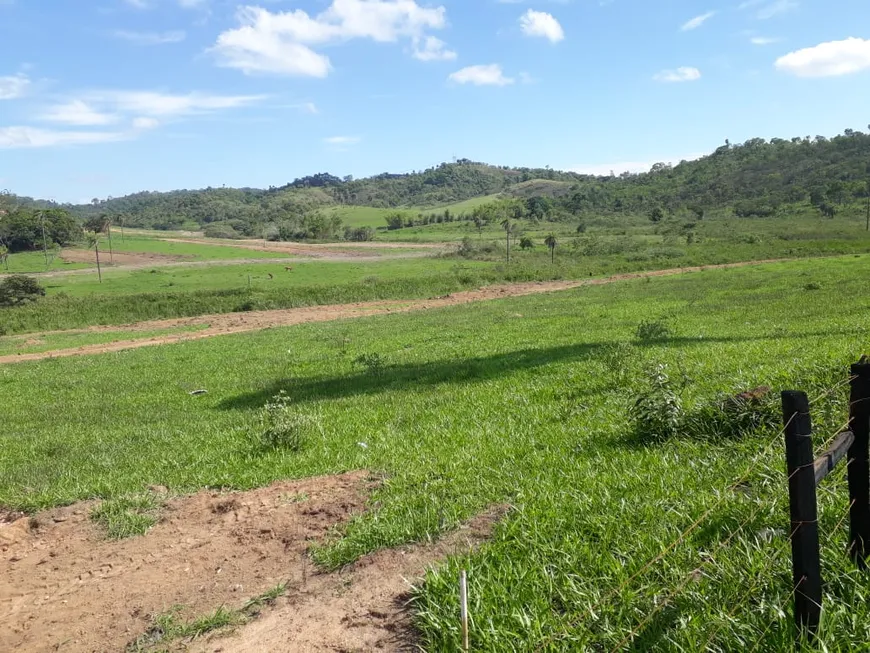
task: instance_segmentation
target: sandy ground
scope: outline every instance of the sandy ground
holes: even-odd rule
[[[776,262],[768,260],[708,266],[680,268],[616,275],[605,278],[566,281],[534,282],[490,286],[475,290],[463,291],[442,297],[419,300],[390,300],[334,305],[315,306],[291,309],[208,315],[186,318],[147,321],[129,325],[92,327],[86,331],[97,332],[112,331],[123,332],[152,331],[182,327],[208,325],[204,329],[193,332],[185,332],[149,338],[132,339],[31,354],[12,354],[0,356],[0,364],[5,364],[51,358],[104,353],[144,347],[300,324],[431,309],[483,301],[566,290],[584,286],[600,285],[640,278],[669,276],[712,269],[727,269]],[[29,334],[34,339],[63,332]]]
[[[103,268],[117,269],[115,268],[136,265],[158,265],[183,261],[186,257],[149,253],[128,253],[116,252],[110,256],[109,252],[100,250],[100,261]],[[95,269],[96,265],[95,253],[91,250],[69,249],[63,249],[58,257],[67,263],[82,263],[92,265]]]
[[[7,515],[0,522],[0,651],[91,653],[122,650],[148,632],[148,642],[160,649],[207,651],[406,651],[414,641],[406,606],[410,580],[420,578],[428,566],[452,553],[468,550],[487,537],[503,508],[480,516],[438,542],[379,551],[336,573],[318,572],[306,555],[311,545],[366,508],[366,496],[374,483],[365,471],[280,483],[248,492],[222,493],[211,491],[165,501],[162,520],[144,536],[109,542],[88,517],[93,501],[29,516]],[[189,620],[211,613],[218,608],[239,609],[251,598],[284,583],[288,592],[256,619],[233,633],[217,633],[196,642],[162,642],[152,628],[154,617],[180,605],[180,617]]]
[[[224,494],[210,491],[166,502],[164,519],[144,536],[109,542],[88,516],[93,504],[76,504],[0,526],[0,651],[41,651],[86,652],[119,651],[149,628],[152,618],[180,604],[190,616],[199,616],[223,605],[235,607],[283,582],[298,582],[309,545],[365,507],[367,473],[355,473],[275,484],[252,492]]]

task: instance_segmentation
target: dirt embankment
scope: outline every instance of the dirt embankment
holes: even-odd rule
[[[404,602],[410,579],[420,578],[427,566],[458,550],[466,550],[487,537],[500,510],[483,515],[438,543],[377,552],[336,573],[319,572],[307,557],[309,546],[364,509],[372,482],[365,472],[279,483],[249,492],[222,493],[210,491],[166,501],[163,519],[144,536],[109,542],[87,516],[94,503],[81,504],[0,523],[0,651],[119,652],[146,633],[157,648],[180,650],[191,643],[164,641],[153,627],[155,617],[176,608],[180,619],[192,620],[220,609],[238,610],[250,599],[285,583],[286,594],[273,608],[226,639],[220,632],[195,643],[197,651],[273,651],[404,650],[414,640]]]
[[[182,327],[207,325],[204,329],[193,332],[185,332],[144,339],[133,339],[30,354],[13,354],[0,356],[0,364],[40,360],[48,358],[105,353],[218,336],[300,324],[431,309],[483,301],[565,290],[585,286],[601,285],[632,279],[669,276],[711,269],[726,269],[777,262],[776,260],[759,261],[622,274],[604,278],[562,281],[521,283],[490,286],[474,290],[457,292],[447,296],[420,300],[390,300],[333,305],[324,305],[290,309],[209,315],[187,318],[148,321],[130,325],[91,327],[88,331],[116,331],[120,332],[155,331]],[[50,334],[30,334],[34,339]]]

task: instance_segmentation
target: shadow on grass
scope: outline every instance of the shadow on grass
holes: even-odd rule
[[[395,389],[437,385],[447,383],[472,383],[497,378],[517,371],[537,368],[558,362],[576,362],[593,358],[613,342],[599,342],[520,350],[493,355],[453,360],[445,360],[419,364],[407,364],[386,366],[375,372],[362,371],[340,376],[277,379],[262,389],[226,399],[219,404],[219,409],[230,410],[260,408],[280,391],[285,391],[295,403],[379,393]],[[776,339],[782,336],[759,336],[761,337],[683,338],[679,337],[633,343],[638,347],[666,346],[671,348],[722,343],[737,343],[758,340]]]

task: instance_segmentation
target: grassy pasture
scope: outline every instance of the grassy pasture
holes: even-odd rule
[[[865,288],[870,256],[704,272],[433,311],[296,327],[105,355],[0,367],[5,427],[0,433],[0,506],[31,510],[92,497],[136,497],[156,483],[181,493],[205,487],[253,488],[280,479],[366,468],[384,475],[370,512],[353,521],[341,538],[316,552],[319,563],[334,568],[374,549],[433,537],[497,502],[511,506],[508,515],[484,549],[431,572],[415,598],[416,619],[428,650],[455,651],[459,646],[455,582],[458,567],[469,569],[473,650],[548,650],[623,650],[634,630],[633,650],[791,650],[790,585],[783,450],[775,428],[760,428],[741,439],[710,441],[701,432],[656,445],[641,445],[630,437],[629,408],[648,371],[661,363],[680,384],[685,411],[694,412],[723,396],[763,384],[804,389],[814,398],[846,378],[846,365],[868,349],[868,299]],[[836,527],[848,506],[842,469],[820,494],[827,605],[820,641],[831,650],[860,650],[870,636],[869,580],[851,570],[844,554],[846,531]],[[283,389],[305,425],[301,451],[264,450],[255,444],[261,407]],[[846,390],[841,388],[813,406],[820,446],[846,419]],[[670,336],[641,342],[634,335],[641,320],[666,323]],[[708,510],[710,514],[683,539],[677,537]],[[662,560],[645,569],[645,564],[666,550]]]

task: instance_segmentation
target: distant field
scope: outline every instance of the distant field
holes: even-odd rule
[[[472,651],[532,651],[544,641],[546,651],[794,651],[784,454],[777,415],[730,437],[713,438],[698,416],[710,415],[722,398],[759,385],[802,388],[821,400],[813,406],[818,447],[843,424],[847,405],[847,366],[870,348],[866,285],[870,256],[705,272],[410,314],[301,326],[113,354],[0,366],[4,427],[0,433],[0,506],[31,510],[85,499],[142,496],[155,484],[181,494],[205,488],[255,488],[274,481],[364,469],[381,477],[366,510],[313,555],[320,564],[335,569],[379,548],[429,540],[497,504],[507,513],[483,548],[432,569],[411,602],[424,650],[460,651],[456,581],[460,568],[468,571],[473,610]],[[826,603],[818,650],[865,650],[868,637],[870,578],[856,572],[845,554],[847,496],[842,465],[819,495]],[[667,374],[694,429],[657,444],[635,436],[634,400],[659,370]],[[257,448],[262,406],[283,389],[303,433],[301,450]],[[659,322],[666,328],[657,338],[637,337],[641,321]],[[191,397],[192,388],[208,389],[206,395]]]
[[[105,270],[101,284],[95,274],[61,276],[44,279],[43,283],[49,295],[60,293],[75,297],[91,295],[101,296],[146,293],[178,293],[226,289],[246,289],[250,286],[255,291],[282,291],[314,286],[329,286],[379,280],[384,281],[444,273],[456,267],[456,261],[436,258],[413,258],[360,263],[316,261],[292,264],[292,271],[287,271],[282,263],[264,263],[221,266],[217,263],[206,267],[170,267],[124,271]],[[470,261],[469,267],[491,267],[491,263]]]
[[[345,224],[356,227],[370,226],[377,229],[386,227],[386,216],[392,213],[400,212],[415,216],[420,213],[443,213],[446,209],[453,213],[469,213],[476,207],[494,200],[499,195],[491,195],[471,199],[452,204],[430,207],[401,207],[385,209],[359,206],[339,206],[328,209],[331,213],[340,217]],[[381,239],[380,233],[377,239]]]
[[[119,233],[113,233],[113,248],[114,252],[131,253],[158,254],[168,256],[173,256],[188,260],[224,260],[240,258],[287,258],[286,254],[232,246],[232,241],[228,241],[227,245],[218,244],[214,245],[188,242],[169,242],[160,238],[145,237],[141,236],[120,238]],[[108,241],[104,238],[101,244],[101,254],[107,261],[108,251]],[[167,234],[166,238],[174,237]]]

